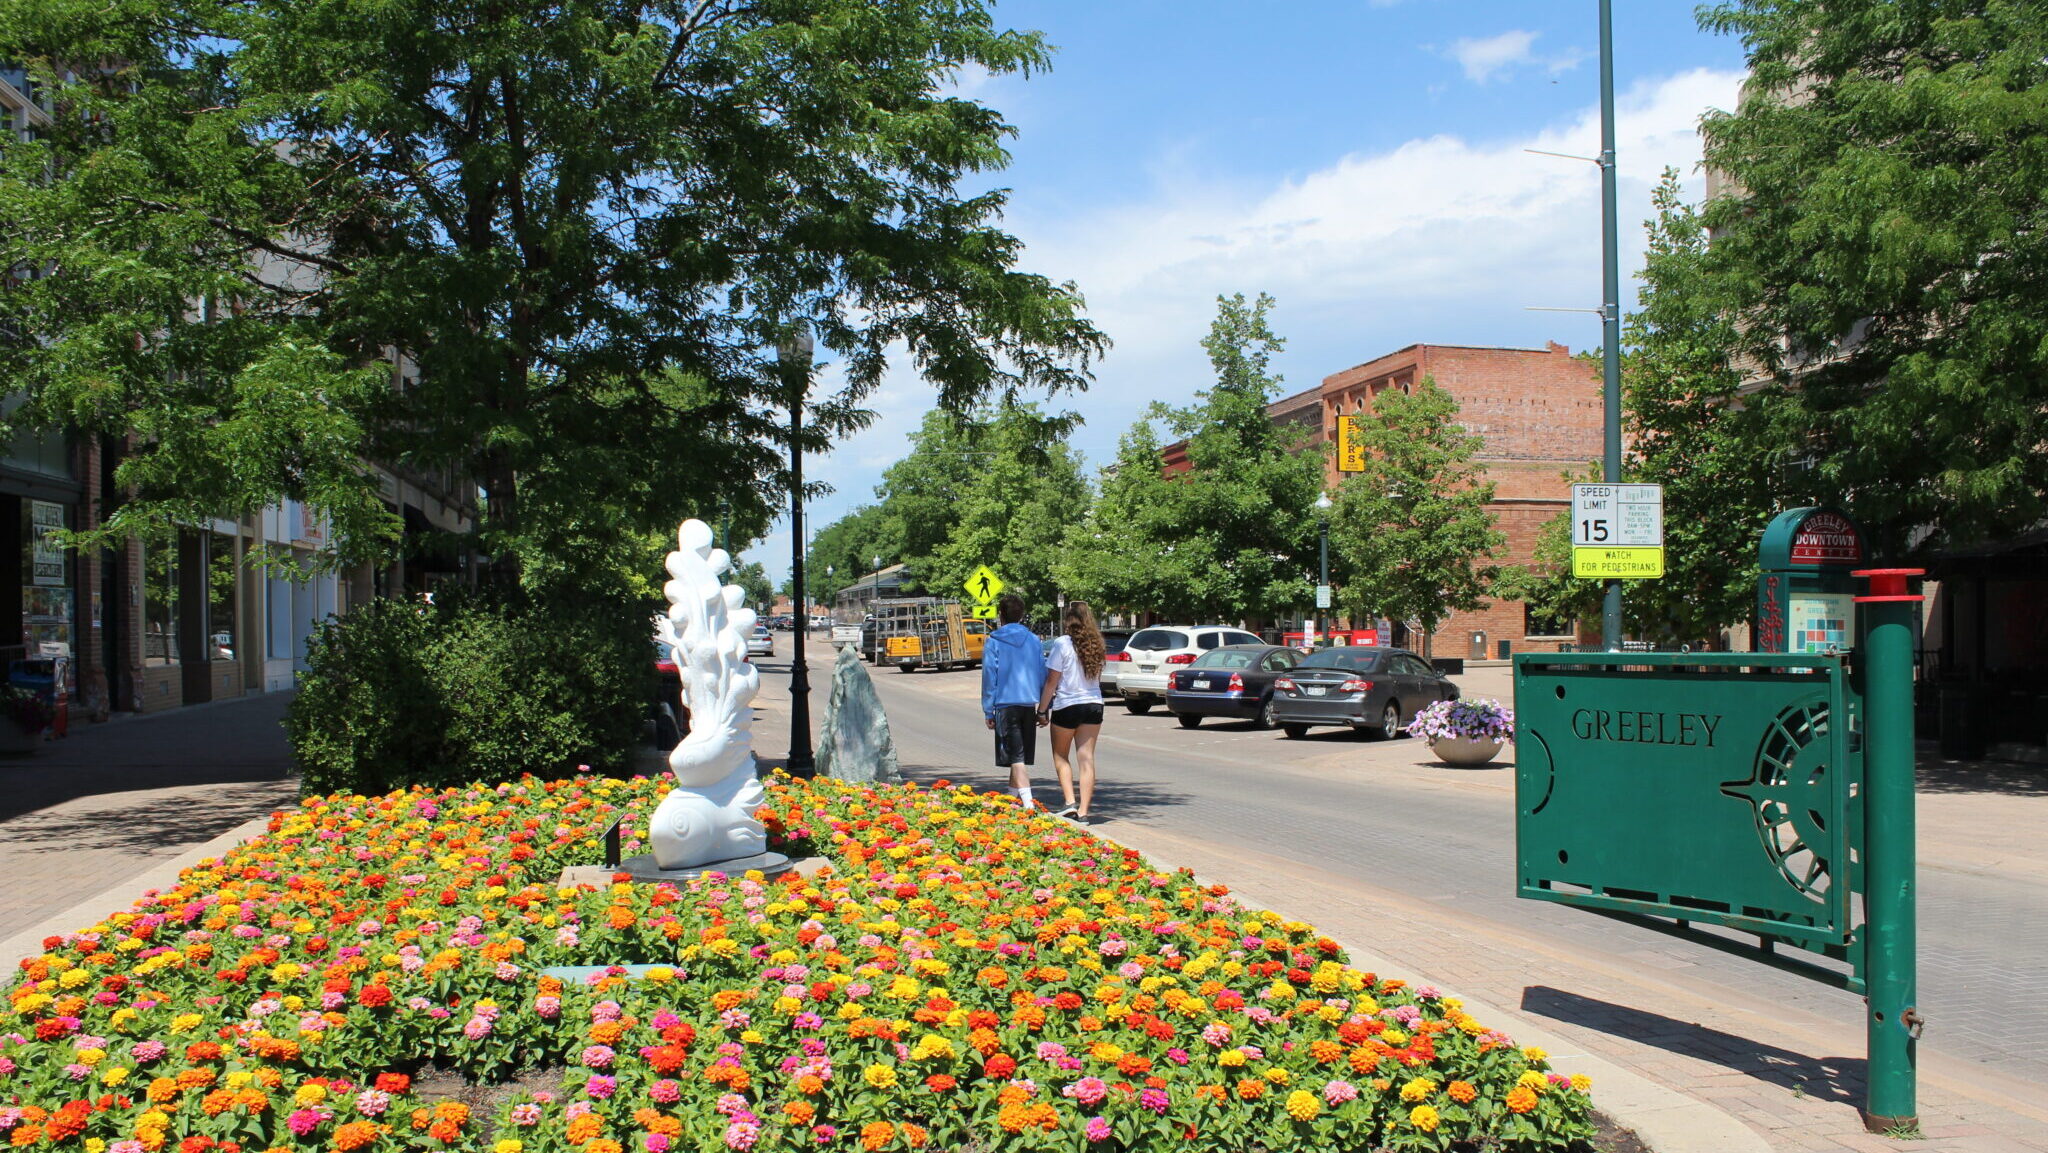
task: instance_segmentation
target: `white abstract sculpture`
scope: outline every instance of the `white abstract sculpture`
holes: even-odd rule
[[[721,585],[720,577],[732,566],[726,551],[712,547],[713,533],[704,522],[692,518],[679,526],[678,550],[667,555],[666,568],[672,579],[663,586],[671,607],[657,625],[657,638],[672,647],[681,678],[683,702],[689,711],[689,732],[667,757],[677,785],[656,808],[649,825],[654,864],[662,870],[694,869],[765,853],[766,829],[753,815],[765,800],[751,746],[752,701],[759,688],[759,672],[746,658],[746,639],[755,625],[756,612],[741,605],[745,592],[738,586]]]

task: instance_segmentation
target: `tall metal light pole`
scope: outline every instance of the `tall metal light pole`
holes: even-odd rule
[[[1328,516],[1333,504],[1326,490],[1319,494],[1314,506],[1318,513],[1320,532],[1319,565],[1319,581],[1315,620],[1317,644],[1324,635],[1324,607],[1322,603],[1321,591],[1329,586],[1329,549]]]
[[[798,323],[778,347],[778,364],[789,392],[791,483],[792,579],[796,614],[791,681],[791,728],[786,769],[793,774],[807,775],[815,771],[809,712],[809,684],[805,641],[809,623],[806,585],[801,433],[803,415],[812,367],[813,343],[808,324]]]
[[[1609,485],[1622,482],[1620,355],[1621,328],[1619,307],[1618,226],[1614,83],[1612,35],[1612,0],[1599,0],[1599,32],[1602,144],[1598,162],[1602,175],[1603,247],[1603,321],[1604,479]],[[1605,587],[1602,622],[1603,640],[1608,651],[1619,651],[1622,643],[1622,583],[1610,578]]]

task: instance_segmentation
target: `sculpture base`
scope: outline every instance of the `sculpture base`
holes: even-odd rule
[[[628,875],[634,883],[679,883],[697,879],[711,872],[736,877],[750,871],[758,871],[770,877],[790,870],[794,864],[786,855],[773,851],[685,868],[662,869],[650,853],[626,858],[615,871]]]

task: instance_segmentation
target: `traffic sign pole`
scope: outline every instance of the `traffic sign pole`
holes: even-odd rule
[[[1622,454],[1620,430],[1620,343],[1616,143],[1611,0],[1600,0],[1599,27],[1602,150],[1598,161],[1602,174],[1603,243],[1603,393],[1605,413],[1604,478],[1610,485],[1622,481]],[[1622,586],[1619,580],[1607,581],[1603,606],[1603,641],[1608,651],[1620,651],[1622,630]]]

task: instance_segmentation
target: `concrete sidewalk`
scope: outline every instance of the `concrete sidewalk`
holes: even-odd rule
[[[133,879],[234,827],[295,803],[299,789],[281,723],[290,693],[273,693],[144,716],[128,716],[100,725],[74,725],[67,739],[43,743],[33,756],[0,760],[0,878],[0,939],[9,938],[104,892],[112,899],[125,885],[135,890],[101,912],[124,907],[141,892]]]

